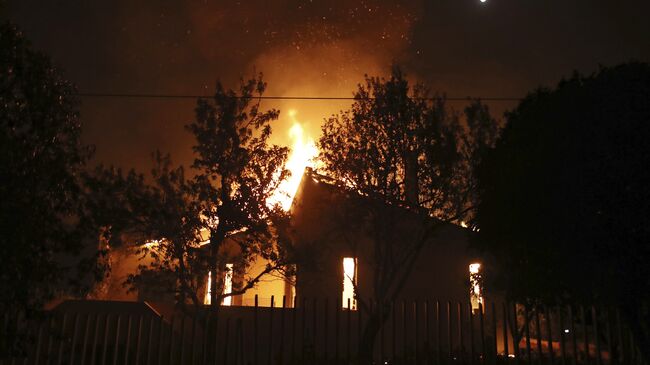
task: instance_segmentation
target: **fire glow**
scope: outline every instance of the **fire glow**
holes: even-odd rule
[[[308,167],[314,167],[315,159],[319,153],[315,142],[312,137],[306,136],[303,128],[296,117],[297,112],[294,110],[289,110],[288,114],[293,124],[288,133],[292,142],[290,154],[285,167],[291,174],[287,179],[282,182],[272,196],[268,199],[267,203],[270,207],[278,203],[286,212],[290,209],[305,169]]]

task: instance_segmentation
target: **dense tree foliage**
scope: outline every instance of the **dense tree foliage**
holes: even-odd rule
[[[575,75],[569,79],[561,81],[555,89],[540,89],[528,95],[515,110],[507,114],[507,124],[495,148],[487,153],[479,175],[480,201],[476,223],[480,228],[479,246],[494,255],[501,269],[495,284],[506,291],[512,298],[525,301],[598,303],[617,306],[627,318],[643,348],[649,349],[650,259],[650,225],[648,213],[650,209],[650,175],[646,171],[650,163],[650,68],[648,64],[632,63],[601,70],[590,76]]]
[[[227,90],[218,84],[213,101],[199,99],[196,111],[196,119],[186,127],[196,138],[194,149],[196,156],[193,166],[197,171],[195,183],[200,205],[200,211],[210,235],[209,269],[214,273],[225,271],[226,260],[220,260],[219,251],[227,239],[231,238],[240,245],[243,264],[258,256],[270,260],[262,275],[284,269],[282,245],[277,244],[278,233],[272,226],[272,222],[287,219],[279,205],[269,206],[269,198],[288,175],[284,167],[289,149],[269,144],[268,140],[272,131],[270,122],[278,118],[280,112],[274,109],[266,111],[260,110],[260,99],[266,87],[261,77],[242,82],[238,92]],[[212,280],[211,303],[218,306],[221,291],[218,280]],[[248,289],[262,277],[257,275],[239,283],[239,292]]]
[[[0,256],[2,260],[0,267],[0,312],[16,319],[20,313],[29,317],[42,309],[44,304],[57,295],[74,289],[72,279],[77,279],[79,261],[76,257],[82,250],[90,232],[85,224],[83,192],[80,175],[92,150],[80,142],[81,131],[73,85],[65,80],[45,55],[33,50],[20,31],[10,25],[0,25]]]
[[[58,290],[64,267],[55,258],[58,253],[79,251],[82,236],[77,227],[82,200],[79,175],[92,151],[80,142],[81,132],[73,86],[62,77],[47,57],[33,50],[20,31],[9,25],[2,25],[0,29],[0,144],[0,237],[0,256],[3,260],[0,270],[0,287],[4,288],[0,301],[0,310],[5,313],[18,308],[28,310],[38,309]]]
[[[110,242],[136,245],[149,262],[142,265],[138,273],[131,276],[129,283],[132,289],[174,293],[178,304],[203,305],[206,279],[211,272],[210,303],[217,307],[224,296],[241,294],[255,285],[267,274],[284,275],[292,268],[288,264],[287,240],[279,242],[289,218],[279,205],[270,205],[269,198],[288,174],[284,167],[289,149],[268,144],[271,133],[270,123],[280,115],[278,110],[260,111],[260,98],[266,86],[260,77],[241,82],[239,91],[226,90],[218,83],[213,100],[199,99],[196,108],[196,118],[187,127],[197,140],[193,148],[196,156],[192,170],[193,178],[187,180],[183,167],[173,168],[169,158],[156,154],[156,167],[152,170],[151,181],[132,171],[125,175],[118,170],[101,168],[88,178],[94,191],[96,209],[104,212],[101,222],[108,227],[107,238]],[[233,264],[233,288],[229,294],[223,293],[223,279],[228,268],[226,264]],[[252,264],[262,258],[266,264],[260,272],[251,271]]]
[[[442,222],[460,222],[467,214],[469,201],[467,171],[474,164],[466,159],[474,155],[475,148],[465,145],[483,138],[486,131],[470,136],[466,135],[459,114],[447,107],[443,95],[431,98],[423,85],[410,86],[403,74],[396,68],[390,78],[367,77],[364,84],[359,86],[351,109],[326,120],[319,143],[323,165],[322,172],[340,182],[354,196],[360,196],[354,209],[346,209],[343,230],[362,229],[371,241],[371,250],[363,255],[371,261],[362,263],[372,268],[374,283],[370,297],[363,297],[355,288],[355,296],[361,310],[367,313],[369,320],[364,331],[360,350],[366,362],[370,362],[373,346],[378,332],[388,316],[388,306],[399,294],[423,246],[430,239]],[[486,108],[474,102],[466,111],[471,118],[472,127],[493,123]],[[354,253],[362,247],[351,247]]]

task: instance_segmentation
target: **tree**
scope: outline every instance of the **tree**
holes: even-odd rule
[[[226,262],[220,259],[219,251],[229,237],[240,245],[242,262],[248,262],[255,256],[263,257],[271,262],[262,273],[239,283],[239,288],[232,291],[230,295],[239,294],[256,284],[263,275],[284,270],[283,254],[277,241],[278,232],[273,229],[272,222],[284,219],[285,215],[279,205],[269,206],[268,199],[289,174],[284,167],[289,149],[273,145],[269,147],[268,140],[272,131],[270,122],[278,118],[280,112],[274,109],[262,112],[260,108],[261,97],[266,87],[261,76],[241,83],[239,93],[226,89],[218,82],[213,102],[202,99],[198,101],[195,120],[187,126],[198,142],[193,148],[196,156],[193,166],[198,172],[195,181],[203,217],[210,234],[209,270],[214,273],[227,271]],[[223,280],[211,280],[211,304],[218,307]]]
[[[134,246],[138,248],[137,252],[148,259],[146,263],[140,265],[138,272],[131,275],[126,283],[130,290],[137,290],[157,293],[159,296],[174,295],[176,302],[184,305],[188,301],[197,306],[202,305],[203,301],[198,292],[203,289],[207,262],[205,253],[200,248],[202,240],[201,231],[203,224],[200,207],[192,181],[185,178],[185,172],[182,166],[173,169],[170,156],[162,156],[158,151],[154,156],[155,165],[151,172],[151,182],[145,181],[145,176],[132,170],[124,176],[121,170],[99,166],[93,172],[86,175],[86,187],[91,191],[88,208],[95,213],[90,215],[95,219],[94,226],[105,227],[103,241],[109,243],[111,247]]]
[[[0,311],[10,318],[17,318],[20,312],[29,318],[42,309],[44,304],[57,294],[70,289],[67,272],[77,267],[78,261],[71,258],[81,252],[90,232],[83,225],[83,198],[79,176],[93,150],[80,142],[81,128],[73,86],[65,80],[45,55],[33,50],[21,32],[12,25],[4,24],[0,27],[0,179],[0,254],[2,260],[0,267]]]
[[[241,294],[254,286],[266,275],[277,274],[290,276],[289,254],[290,248],[288,240],[284,240],[288,217],[279,205],[270,205],[269,198],[289,173],[284,167],[289,149],[267,143],[272,131],[270,123],[280,115],[278,110],[260,111],[261,97],[266,87],[261,76],[242,82],[238,91],[227,90],[218,82],[213,100],[198,99],[195,119],[187,127],[197,140],[193,148],[196,158],[192,166],[194,178],[187,181],[183,167],[173,168],[168,156],[156,155],[156,166],[152,172],[152,183],[146,182],[143,176],[132,171],[125,176],[118,170],[99,168],[89,179],[99,198],[95,206],[106,213],[100,223],[110,228],[108,232],[110,240],[118,243],[124,239],[140,248],[143,255],[150,257],[151,263],[141,266],[139,272],[131,276],[129,283],[133,289],[152,288],[175,293],[177,303],[184,307],[187,301],[201,307],[204,301],[200,294],[205,289],[206,277],[211,276],[209,292],[211,305],[215,310],[224,297]],[[223,290],[225,272],[234,270],[232,290],[227,294]],[[251,262],[260,258],[267,261],[263,271],[253,273],[249,270]]]
[[[620,309],[647,358],[650,347],[649,307],[650,301],[650,270],[647,263],[650,258],[648,211],[650,207],[649,191],[650,177],[645,170],[650,164],[650,124],[650,65],[641,63],[631,63],[601,70],[590,76],[575,75],[559,83],[555,89],[539,89],[529,94],[507,117],[507,124],[495,148],[487,152],[479,172],[479,202],[476,223],[480,229],[477,245],[494,256],[502,269],[493,284],[505,290],[512,299],[524,302],[559,303],[593,303],[616,307]]]
[[[355,202],[355,208],[345,208],[342,230],[350,230],[350,222],[358,222],[370,242],[364,257],[371,257],[369,264],[374,275],[372,293],[365,298],[355,287],[355,297],[361,310],[366,312],[368,321],[364,328],[359,349],[363,363],[370,363],[377,334],[389,315],[389,305],[399,294],[421,250],[443,222],[459,222],[467,213],[467,181],[463,172],[470,164],[463,159],[472,149],[465,148],[466,155],[461,150],[463,131],[458,114],[446,107],[444,97],[429,98],[426,88],[421,83],[411,87],[399,69],[394,69],[390,78],[366,77],[365,84],[359,86],[351,109],[326,121],[322,129],[323,134],[319,142],[324,173],[341,182]],[[350,243],[354,252],[362,249],[354,240]],[[488,112],[479,105],[467,110]]]

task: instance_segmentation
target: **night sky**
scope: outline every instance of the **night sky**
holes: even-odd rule
[[[350,96],[365,74],[386,74],[393,63],[400,64],[411,78],[423,81],[435,91],[446,92],[448,96],[519,97],[538,85],[551,86],[574,70],[591,73],[600,65],[612,65],[632,59],[650,61],[650,2],[646,0],[617,1],[602,0],[468,0],[387,1],[313,0],[244,1],[116,0],[10,0],[4,16],[21,27],[37,48],[47,53],[81,92],[180,94],[211,94],[217,79],[233,87],[240,76],[249,77],[255,72],[263,72],[269,84],[267,95]],[[96,161],[147,170],[151,164],[150,153],[157,149],[171,153],[175,163],[191,164],[191,137],[183,128],[192,118],[195,99],[153,99],[83,98],[81,109],[85,142],[97,145]],[[321,119],[347,106],[349,102],[317,101],[265,101],[263,106],[280,108],[283,112],[274,130],[276,143],[287,143],[288,110],[293,109],[312,137],[317,138]],[[499,115],[514,103],[499,102],[490,104]],[[462,103],[453,103],[460,110]]]

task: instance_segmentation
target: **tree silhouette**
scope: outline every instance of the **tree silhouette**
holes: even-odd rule
[[[479,174],[480,200],[476,223],[480,228],[478,246],[493,254],[502,269],[494,284],[506,290],[512,298],[523,301],[596,303],[618,307],[633,330],[640,349],[648,356],[650,330],[648,313],[650,286],[648,263],[650,257],[648,212],[650,207],[649,174],[645,171],[650,164],[650,124],[650,65],[641,63],[632,63],[604,69],[590,76],[575,75],[569,79],[561,81],[554,90],[540,89],[531,93],[507,117],[507,124],[495,148],[487,153]]]
[[[388,317],[390,304],[399,294],[422,248],[444,222],[459,222],[469,211],[466,172],[472,164],[464,159],[474,154],[473,149],[463,144],[471,142],[464,134],[459,115],[448,108],[442,95],[429,100],[426,88],[421,83],[411,87],[399,69],[395,68],[390,78],[366,77],[365,84],[359,86],[351,109],[327,120],[322,128],[323,134],[319,142],[324,173],[340,182],[353,198],[353,206],[343,209],[340,230],[361,229],[370,240],[369,247],[360,247],[356,239],[349,242],[352,252],[363,252],[372,273],[373,288],[366,298],[355,287],[355,296],[360,309],[367,314],[368,321],[364,328],[360,346],[360,353],[364,363],[371,363],[374,343],[379,330]],[[474,111],[473,122],[490,115],[486,109],[476,104],[467,110]]]
[[[135,289],[153,289],[175,293],[178,305],[184,306],[188,301],[198,306],[204,303],[200,293],[205,291],[206,278],[211,275],[210,302],[213,308],[217,308],[224,297],[241,294],[256,285],[265,275],[274,274],[284,275],[292,269],[288,264],[288,240],[282,240],[289,218],[279,205],[269,205],[269,198],[289,173],[284,167],[289,149],[267,143],[272,131],[270,123],[280,115],[278,110],[260,111],[260,98],[266,87],[261,76],[242,82],[238,91],[226,90],[219,82],[213,100],[198,99],[195,119],[187,127],[197,140],[193,148],[196,158],[192,166],[194,177],[188,180],[182,167],[173,168],[168,156],[155,155],[156,165],[152,172],[152,182],[146,182],[144,177],[132,171],[125,176],[118,170],[99,168],[89,179],[99,199],[94,206],[106,213],[101,222],[108,227],[107,237],[113,242],[128,241],[140,248],[142,253],[151,259],[151,264],[141,265],[139,272],[131,276],[128,283]],[[223,293],[224,275],[229,269],[226,264],[233,264],[233,287],[231,293]],[[260,258],[267,261],[261,272],[251,272],[251,264]]]
[[[219,82],[212,102],[200,99],[197,104],[195,120],[186,127],[195,137],[197,142],[193,149],[196,155],[193,166],[198,172],[195,182],[201,206],[201,212],[210,233],[209,269],[214,273],[226,271],[226,262],[220,259],[219,251],[229,237],[240,245],[243,262],[248,262],[256,256],[263,257],[271,262],[261,274],[244,280],[230,295],[240,293],[253,286],[263,275],[285,269],[282,258],[284,254],[277,242],[278,232],[272,228],[272,221],[280,221],[287,218],[279,205],[269,206],[267,200],[289,174],[284,167],[288,152],[287,148],[269,145],[268,140],[271,134],[270,122],[278,118],[280,112],[274,109],[262,112],[260,108],[260,99],[266,87],[261,76],[242,82],[239,91],[225,90]],[[211,302],[214,307],[219,304],[221,280],[212,280]],[[242,231],[246,234],[236,235]]]
[[[0,311],[12,319],[17,319],[20,312],[30,318],[58,293],[69,290],[69,270],[76,270],[78,260],[72,258],[80,253],[87,239],[88,229],[80,224],[83,220],[83,196],[79,176],[92,150],[80,142],[81,129],[77,109],[77,101],[72,95],[75,89],[54,67],[48,57],[34,50],[18,29],[8,24],[1,24],[0,29],[0,255],[2,261],[0,268]]]

